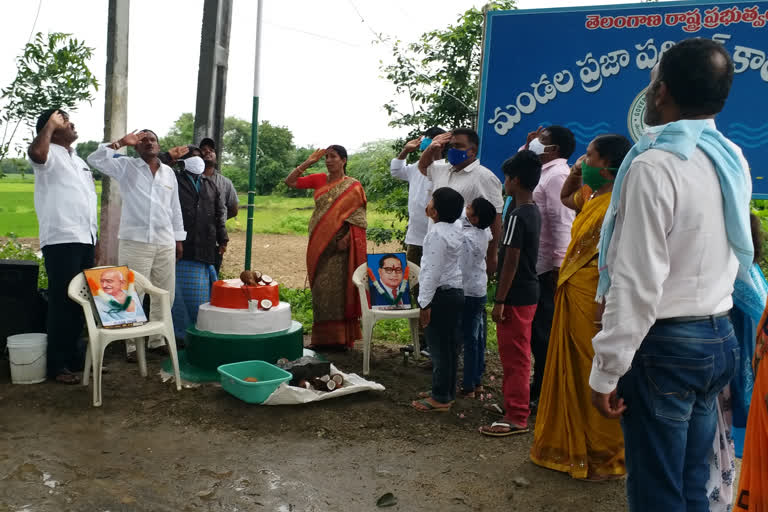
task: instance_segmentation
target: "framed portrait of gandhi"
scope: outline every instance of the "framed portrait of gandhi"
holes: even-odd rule
[[[126,266],[117,266],[83,270],[90,290],[96,317],[103,328],[114,328],[134,326],[143,324],[147,322],[147,317],[143,309],[141,301],[134,285],[135,274]]]

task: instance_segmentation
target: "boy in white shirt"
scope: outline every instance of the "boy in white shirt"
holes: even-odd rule
[[[459,264],[463,241],[461,223],[457,222],[462,212],[464,201],[459,192],[447,187],[436,189],[427,208],[427,214],[435,223],[425,238],[419,278],[419,292],[418,301],[421,308],[421,320],[429,344],[433,367],[431,392],[420,394],[420,400],[412,402],[412,407],[423,412],[446,412],[450,410],[456,394],[458,349],[462,338],[462,318],[464,303],[464,295],[462,287],[462,276]]]
[[[478,392],[482,392],[482,378],[485,368],[485,343],[486,339],[485,308],[487,291],[486,256],[488,245],[492,237],[490,227],[496,216],[496,210],[492,203],[479,196],[466,207],[466,217],[462,217],[462,228],[463,242],[460,263],[463,280],[464,297],[463,330],[464,369],[463,373],[462,392],[467,398],[474,398]]]

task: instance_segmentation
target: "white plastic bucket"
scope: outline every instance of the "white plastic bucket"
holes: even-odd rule
[[[47,335],[43,333],[26,333],[7,337],[7,345],[9,356],[12,384],[34,384],[46,381],[47,365]]]

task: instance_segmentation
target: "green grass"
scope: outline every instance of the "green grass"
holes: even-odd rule
[[[12,232],[19,237],[38,237],[38,226],[34,206],[34,175],[26,175],[25,179],[18,175],[8,175],[0,180],[0,237]],[[277,196],[256,196],[254,203],[254,233],[307,235],[307,223],[311,216],[314,203],[312,198],[288,198]],[[370,204],[368,210],[369,227],[392,227],[393,218],[378,212],[375,204]],[[227,228],[232,232],[246,230],[247,216],[247,209],[241,209],[237,217],[227,221]],[[243,194],[239,196],[240,205],[247,205],[247,197]],[[96,188],[100,205],[101,182],[97,181]],[[396,222],[394,227],[402,227],[401,223]]]
[[[306,235],[308,223],[313,211],[314,203],[313,198],[289,198],[278,196],[255,196],[254,201],[254,232],[269,234],[289,234]],[[367,213],[368,227],[399,228],[404,227],[404,223],[394,221],[394,217],[378,212],[375,203],[369,205]],[[245,231],[247,226],[247,208],[241,208],[237,217],[227,221],[227,228],[229,232],[240,231]],[[247,206],[247,195],[239,194],[239,202],[241,206]]]
[[[38,225],[34,207],[34,176],[27,174],[24,179],[19,175],[8,175],[0,180],[0,236],[4,236],[9,233],[13,233],[19,237],[38,237]],[[96,182],[97,197],[100,205],[101,182]]]

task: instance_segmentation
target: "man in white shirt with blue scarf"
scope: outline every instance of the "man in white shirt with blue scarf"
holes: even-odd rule
[[[750,268],[753,255],[749,218],[750,181],[748,167],[739,149],[715,129],[714,118],[724,107],[734,77],[733,63],[723,46],[709,39],[689,39],[670,47],[653,70],[646,96],[647,108],[645,120],[650,129],[629,152],[617,174],[612,200],[604,221],[600,240],[598,302],[605,298],[601,332],[592,339],[595,352],[590,380],[593,404],[607,417],[621,418],[626,450],[628,499],[631,511],[707,511],[709,506],[706,488],[716,423],[716,396],[732,378],[740,353],[729,316],[736,273]]]

